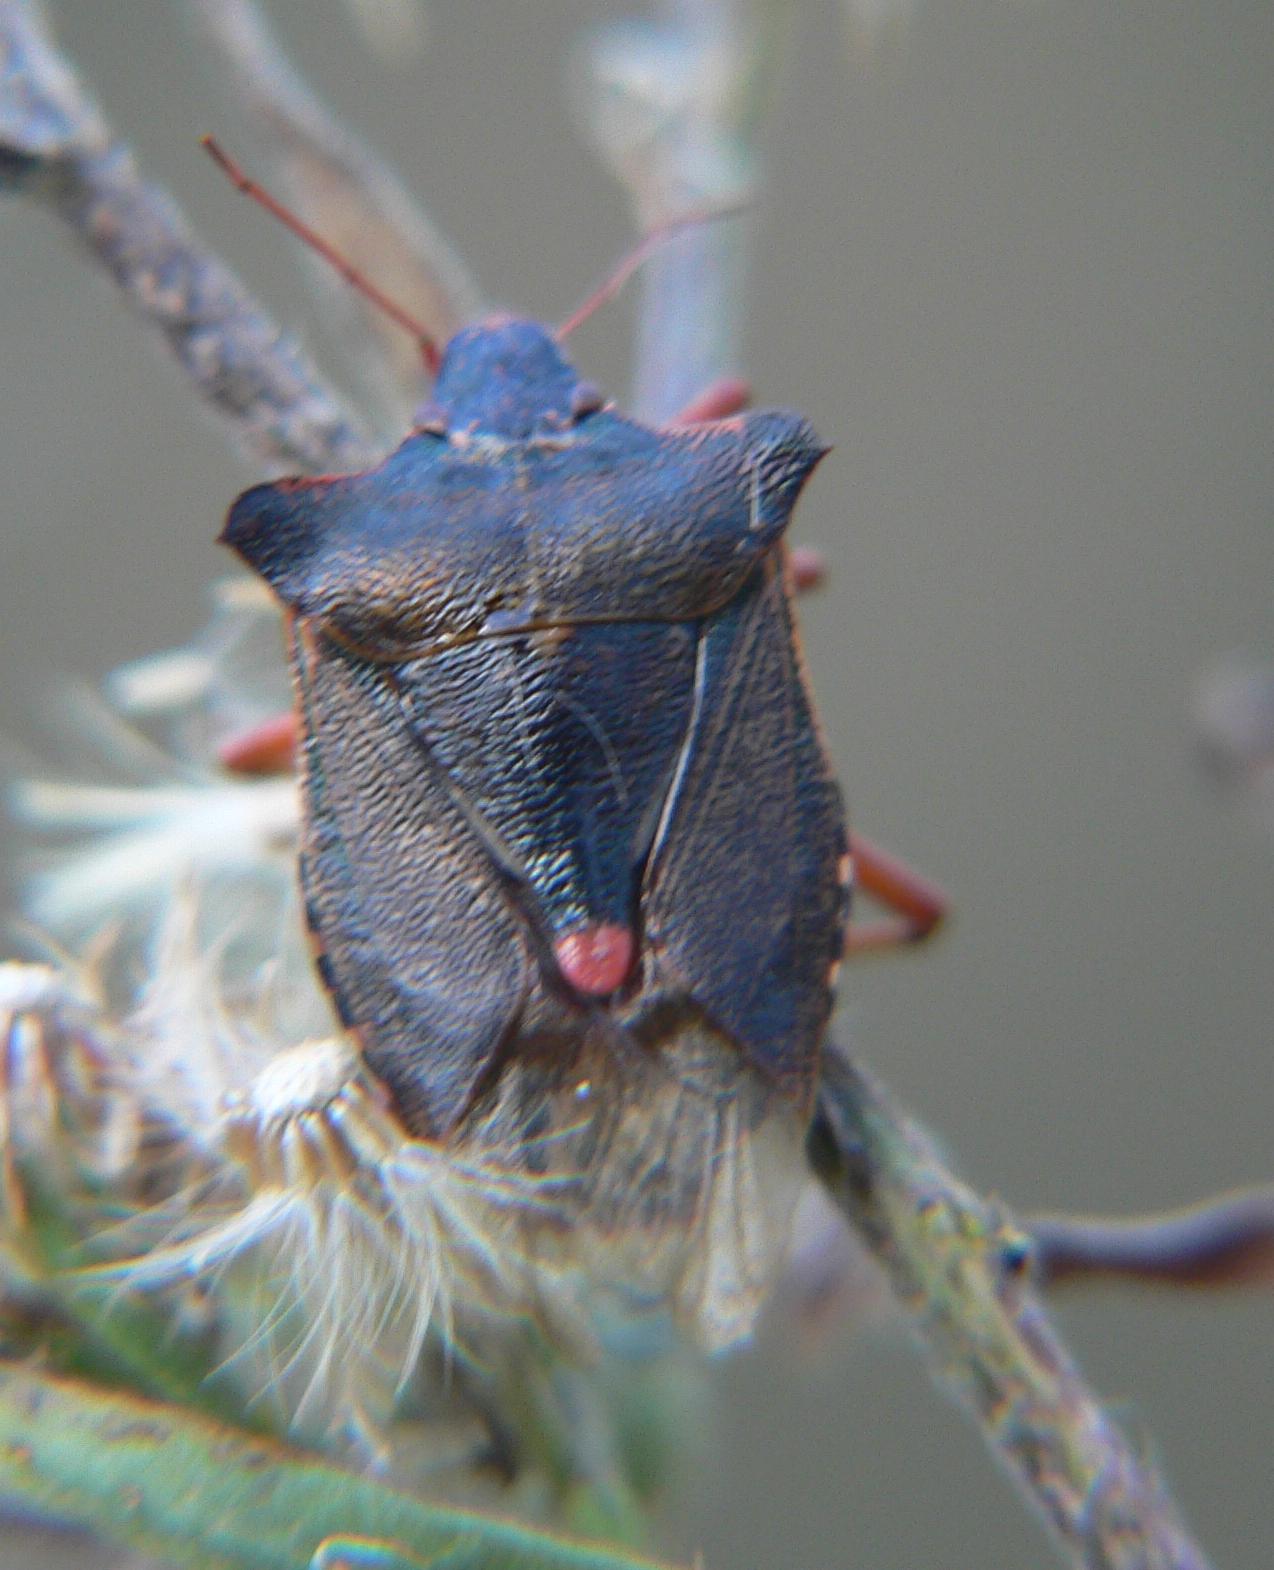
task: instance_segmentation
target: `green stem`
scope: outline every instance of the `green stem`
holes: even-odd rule
[[[311,1564],[423,1565],[448,1570],[660,1570],[650,1560],[455,1510],[439,1509],[296,1449],[230,1429],[181,1409],[62,1379],[29,1367],[0,1362],[0,1492],[191,1570],[304,1570]]]

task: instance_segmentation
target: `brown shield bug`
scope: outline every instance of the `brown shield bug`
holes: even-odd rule
[[[569,1162],[590,1197],[657,1223],[687,1212],[723,1238],[736,1221],[704,1220],[719,1167],[736,1168],[737,1146],[774,1116],[798,1139],[811,1111],[847,916],[850,858],[841,801],[815,719],[794,622],[785,531],[798,494],[825,451],[801,417],[785,412],[742,413],[735,389],[697,400],[690,420],[657,430],[622,416],[580,378],[544,326],[501,315],[460,330],[440,356],[425,342],[434,396],[399,449],[367,473],[259,484],[233,504],[222,539],[270,584],[286,609],[297,698],[303,802],[301,880],[320,970],[341,1017],[416,1138],[483,1147],[575,1135]],[[705,1267],[750,1287],[750,1264]],[[259,766],[250,740],[237,761]],[[581,1102],[600,1109],[581,1125]]]
[[[389,460],[365,475],[259,485],[235,503],[222,538],[269,582],[288,609],[303,737],[303,888],[323,974],[344,1019],[418,1134],[446,1135],[527,1029],[561,1038],[561,1051],[595,1027],[638,1033],[654,1013],[686,1008],[712,1021],[787,1099],[808,1111],[842,938],[846,841],[840,802],[814,722],[793,629],[780,543],[796,496],[824,450],[798,416],[772,413],[654,432],[600,405],[541,326],[502,317],[462,331],[445,350],[430,410]]]

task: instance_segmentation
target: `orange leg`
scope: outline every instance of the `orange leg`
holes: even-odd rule
[[[299,721],[296,712],[289,710],[229,738],[218,747],[217,759],[225,769],[233,773],[252,775],[268,775],[288,773],[295,767],[299,735]]]
[[[705,423],[729,418],[748,408],[752,401],[752,389],[749,383],[740,378],[722,377],[712,383],[694,398],[680,411],[672,423],[676,425]]]
[[[812,547],[796,545],[789,548],[789,559],[792,585],[795,592],[799,594],[821,587],[827,578],[828,569],[822,554]]]
[[[949,901],[940,889],[909,866],[857,833],[850,835],[855,891],[867,894],[894,914],[882,920],[850,925],[845,944],[846,956],[890,948],[926,939],[943,920],[949,910]]]

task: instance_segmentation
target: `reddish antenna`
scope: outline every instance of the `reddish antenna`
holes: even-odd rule
[[[255,201],[334,268],[352,288],[393,321],[411,334],[417,341],[426,367],[431,376],[436,375],[442,358],[437,343],[418,321],[372,283],[363,272],[350,263],[302,219],[245,172],[210,134],[200,137],[201,144],[235,187]]]
[[[751,204],[740,200],[735,203],[688,212],[662,222],[651,229],[626,253],[608,276],[556,330],[556,338],[561,341],[604,305],[614,298],[637,270],[659,246],[685,230],[740,214]]]

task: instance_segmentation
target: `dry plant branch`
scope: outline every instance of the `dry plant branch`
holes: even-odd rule
[[[810,1138],[811,1161],[835,1201],[885,1269],[940,1377],[980,1426],[989,1445],[1051,1529],[1071,1564],[1089,1570],[1205,1570],[1208,1561],[1181,1521],[1165,1482],[1150,1460],[1139,1456],[1086,1386],[1078,1366],[1062,1344],[1031,1281],[1031,1238],[1005,1208],[968,1188],[948,1171],[929,1135],[841,1052],[826,1053],[820,1110]]]
[[[43,27],[38,7],[29,0],[6,0],[0,7],[0,170],[6,185],[40,201],[58,215],[113,279],[145,323],[163,337],[204,400],[228,421],[233,435],[268,471],[299,468],[309,471],[364,465],[375,457],[318,374],[225,265],[202,245],[168,196],[142,177],[128,148],[116,138]]]
[[[383,160],[336,120],[287,59],[266,19],[250,0],[187,0],[188,8],[229,69],[228,85],[237,104],[245,109],[298,211],[352,265],[367,274],[441,345],[462,325],[477,318],[482,306],[481,292],[465,263]],[[416,345],[320,263],[308,269],[324,300],[325,311],[358,361],[365,361],[370,395],[384,408],[387,437],[396,438],[421,400],[422,367]]]
[[[1274,1282],[1274,1186],[1257,1186],[1238,1190],[1176,1210],[1148,1216],[1098,1217],[1052,1214],[1029,1218],[1035,1281],[1047,1288],[1104,1277],[1174,1286],[1209,1287],[1236,1285],[1268,1285]]]

